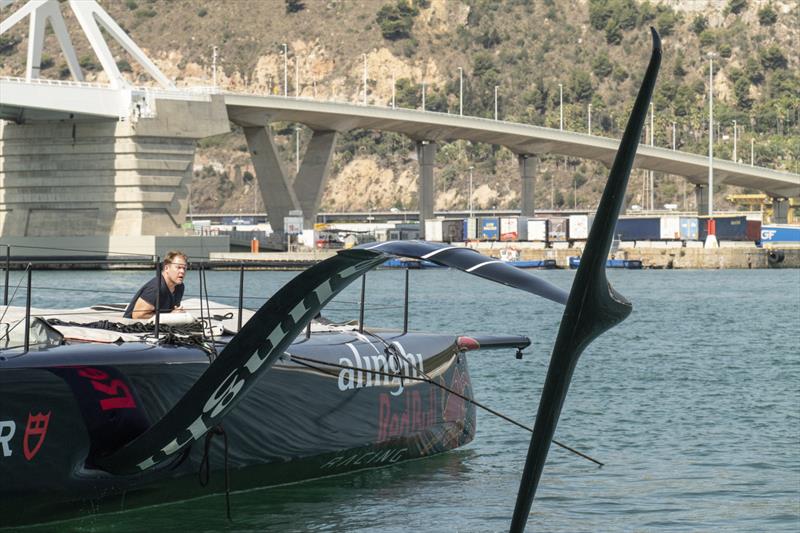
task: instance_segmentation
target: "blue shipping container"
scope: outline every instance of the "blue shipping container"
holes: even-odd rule
[[[699,240],[698,221],[696,217],[680,217],[680,236],[681,240]]]
[[[478,236],[483,240],[498,240],[500,235],[499,221],[499,217],[481,217],[479,220],[480,235]]]
[[[736,241],[748,241],[746,216],[735,216],[733,217],[714,217],[716,229],[715,233],[717,240]],[[705,240],[708,234],[708,217],[699,218],[698,226],[699,240]]]
[[[775,225],[761,226],[761,239],[762,243],[772,243],[781,242],[800,243],[800,226]]]
[[[624,241],[651,240],[660,240],[661,232],[661,222],[659,217],[636,217],[634,218],[622,218],[618,219],[614,234],[619,240]]]

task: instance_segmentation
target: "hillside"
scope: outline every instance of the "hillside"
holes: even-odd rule
[[[649,24],[658,28],[664,40],[664,59],[654,101],[656,145],[671,146],[674,121],[677,148],[706,154],[708,51],[718,54],[714,62],[715,117],[719,122],[715,156],[732,158],[732,120],[738,122],[738,158],[749,163],[752,138],[756,164],[798,172],[800,153],[800,61],[796,44],[800,39],[800,7],[793,1],[739,0],[647,3],[630,0],[593,0],[568,3],[551,0],[396,0],[354,1],[332,0],[107,0],[100,3],[179,86],[212,84],[212,49],[218,46],[217,83],[228,90],[283,94],[283,42],[288,46],[288,94],[355,102],[363,100],[363,55],[367,55],[369,104],[390,105],[393,74],[399,107],[420,108],[422,81],[426,84],[426,109],[458,114],[459,66],[464,70],[464,115],[494,117],[494,87],[498,86],[500,119],[552,127],[559,126],[559,84],[563,85],[565,130],[586,131],[588,106],[592,106],[592,133],[618,138],[649,55]],[[357,130],[340,137],[333,175],[323,199],[322,210],[416,209],[414,143],[399,135]],[[519,207],[519,182],[515,156],[500,147],[459,142],[441,146],[437,158],[437,209],[464,208],[467,204],[467,168],[474,164],[475,206]],[[194,212],[264,209],[254,193],[253,170],[240,130],[202,142],[196,160],[197,171],[191,195]],[[590,208],[596,204],[607,170],[593,162],[544,156],[536,193],[538,206]],[[0,75],[20,75],[24,69],[27,26],[20,25],[0,39]],[[657,175],[656,204],[683,203],[683,179]],[[70,74],[51,34],[43,63],[44,77],[67,78]],[[294,168],[294,124],[273,124],[289,168]],[[74,39],[82,66],[91,80],[104,77],[85,39]],[[119,63],[138,84],[148,81],[118,46]],[[628,203],[642,205],[642,172],[634,170]],[[63,9],[69,25],[78,26],[68,9]],[[301,151],[310,134],[301,129]],[[689,209],[695,204],[688,186]]]

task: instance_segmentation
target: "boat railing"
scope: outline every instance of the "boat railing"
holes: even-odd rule
[[[47,248],[47,250],[60,251],[85,252],[87,255],[56,256],[52,255],[12,255],[12,248],[38,248],[33,246],[13,245],[0,243],[5,249],[3,301],[4,310],[0,322],[4,316],[22,283],[22,278],[9,298],[10,282],[10,271],[14,268],[24,270],[25,290],[26,297],[24,322],[25,326],[24,345],[4,348],[23,348],[23,353],[29,352],[31,346],[30,331],[32,317],[31,310],[33,271],[38,269],[61,269],[77,267],[105,268],[154,269],[156,278],[161,282],[161,273],[162,262],[160,256],[132,253],[119,254],[115,258],[113,254],[99,254],[91,250],[74,250]],[[232,261],[217,261],[201,260],[191,262],[194,269],[199,269],[201,278],[200,289],[201,321],[204,317],[203,298],[236,298],[238,306],[237,331],[241,330],[245,299],[244,292],[245,270],[262,270],[273,263],[258,260]],[[239,270],[238,289],[236,296],[209,295],[205,285],[204,270]],[[366,276],[362,274],[362,281],[359,301],[358,326],[359,332],[363,333],[366,308]],[[405,270],[403,313],[403,334],[408,333],[409,313],[409,271]],[[154,313],[154,335],[157,343],[162,332],[160,313]],[[0,335],[0,340],[7,336],[19,322]],[[160,291],[157,291],[155,308],[159,308]],[[306,330],[306,338],[311,336],[310,322]],[[46,287],[52,290],[72,290],[67,288]],[[102,291],[94,290],[93,292],[108,292],[119,293],[123,291]],[[210,317],[212,309],[206,305]]]

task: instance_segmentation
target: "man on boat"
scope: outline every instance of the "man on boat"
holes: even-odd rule
[[[184,308],[180,306],[184,290],[184,279],[188,265],[188,258],[182,251],[171,251],[166,254],[161,275],[159,302],[159,313],[184,312]],[[154,277],[139,289],[127,307],[123,316],[127,318],[138,319],[149,319],[155,314],[156,302],[156,295],[159,290],[159,277]]]

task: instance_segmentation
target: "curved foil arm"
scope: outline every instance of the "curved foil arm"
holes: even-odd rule
[[[626,318],[632,310],[631,304],[611,287],[606,279],[605,266],[618,216],[625,196],[625,192],[661,61],[661,45],[658,33],[651,28],[653,43],[651,59],[624,133],[590,232],[588,241],[572,286],[551,357],[512,519],[511,532],[520,532],[524,530],[536,490],[576,364],[582,352],[594,339]]]
[[[425,260],[460,270],[489,280],[532,293],[561,304],[566,304],[568,295],[566,291],[523,270],[495,258],[485,256],[472,249],[446,244],[417,241],[389,241],[378,243],[370,243],[358,246],[355,248],[382,252],[401,257],[407,257]]]

